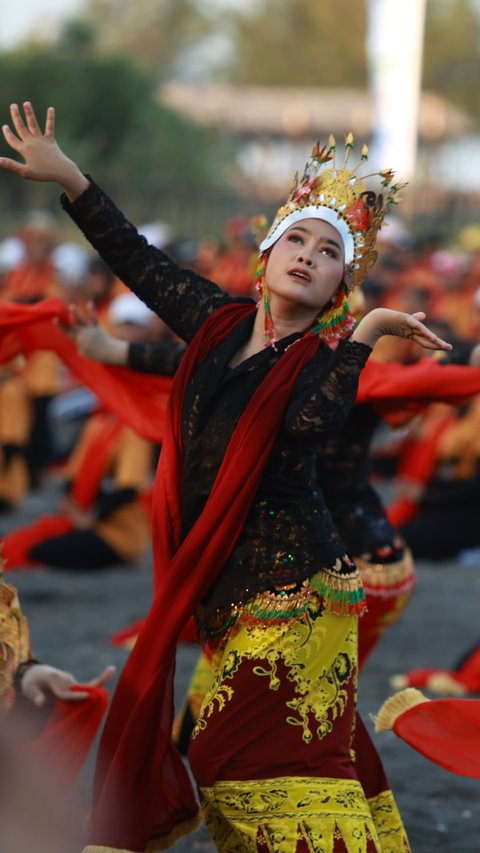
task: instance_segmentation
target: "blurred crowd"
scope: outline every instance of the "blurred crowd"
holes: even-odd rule
[[[13,529],[18,527],[18,512],[31,490],[40,490],[47,480],[56,484],[62,519],[68,518],[68,532],[62,525],[43,530],[40,539],[25,540],[11,568],[19,567],[23,556],[30,565],[83,569],[135,563],[150,545],[149,499],[159,449],[127,427],[114,424],[115,418],[51,351],[36,351],[0,367],[0,513],[11,515]],[[376,432],[371,459],[371,480],[382,493],[415,556],[437,559],[455,557],[480,563],[480,526],[474,522],[480,508],[480,399],[457,409],[441,404],[431,405],[397,430],[383,423]],[[454,345],[458,363],[468,363],[469,353],[480,338],[480,226],[466,226],[448,246],[434,232],[417,240],[399,219],[390,218],[379,238],[379,259],[352,306],[357,315],[378,306],[425,313],[429,326]],[[54,296],[84,312],[93,303],[99,323],[113,336],[133,343],[150,342],[177,345],[167,327],[117,279],[100,258],[78,243],[59,241],[59,224],[48,211],[38,210],[29,213],[19,231],[0,243],[0,301],[30,304]],[[256,246],[250,220],[237,215],[226,222],[221,236],[196,240],[176,239],[166,222],[151,222],[139,228],[149,242],[171,255],[182,266],[194,269],[237,296],[254,296]],[[384,336],[374,351],[374,359],[412,364],[425,356],[425,351],[409,340]],[[76,487],[91,470],[92,455],[102,455],[103,463],[84,505],[76,503]],[[418,467],[415,462],[420,452],[428,453],[432,464]],[[439,535],[439,520],[445,532]]]

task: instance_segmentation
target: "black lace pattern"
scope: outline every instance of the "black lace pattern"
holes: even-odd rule
[[[258,592],[310,578],[320,567],[333,565],[346,552],[317,483],[316,459],[318,442],[342,427],[355,400],[360,372],[370,353],[370,347],[345,340],[334,352],[324,344],[302,371],[292,393],[284,421],[267,464],[249,515],[231,554],[205,598],[203,616],[207,624],[218,609],[246,601]],[[183,432],[185,451],[182,502],[183,532],[184,537],[201,514],[234,429],[250,398],[286,349],[300,337],[299,333],[280,340],[277,350],[267,348],[233,368],[228,367],[233,357],[249,339],[255,317],[254,311],[195,369],[184,399]],[[252,300],[234,300],[214,284],[193,272],[181,269],[159,250],[148,245],[105,194],[93,183],[73,205],[63,198],[64,207],[116,274],[185,341],[189,342],[203,321],[218,307],[233,301],[248,302]],[[129,363],[141,361],[137,351]],[[153,356],[146,356],[151,366]]]
[[[130,343],[128,350],[128,354],[127,363],[128,367],[141,373],[160,375],[170,377],[174,375],[179,365],[185,351],[184,344],[167,341],[159,343],[152,342],[136,343]]]
[[[332,514],[335,523],[346,545],[349,554],[354,558],[358,557],[378,563],[394,563],[402,558],[405,546],[398,533],[389,521],[379,497],[369,481],[370,467],[370,446],[380,418],[370,404],[355,405],[342,429],[318,446],[317,469],[318,479],[324,493],[325,500]]]

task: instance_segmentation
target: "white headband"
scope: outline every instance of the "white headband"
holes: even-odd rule
[[[311,205],[295,210],[277,223],[274,221],[270,231],[267,236],[260,245],[260,252],[264,252],[272,246],[285,232],[289,228],[300,221],[309,218],[320,219],[327,222],[339,232],[343,242],[345,258],[345,264],[350,264],[354,258],[354,242],[353,237],[347,224],[343,218],[338,215],[336,211],[329,207],[324,205]]]

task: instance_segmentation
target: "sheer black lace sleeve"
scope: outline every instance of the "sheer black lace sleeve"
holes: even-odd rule
[[[61,198],[62,206],[75,222],[87,239],[113,271],[148,307],[160,316],[181,339],[190,342],[197,330],[212,311],[232,301],[232,297],[212,282],[192,271],[181,268],[161,251],[147,242],[110,199],[92,180],[89,186],[72,204],[64,194]]]
[[[313,359],[298,393],[295,393],[286,414],[285,425],[288,430],[300,438],[304,438],[330,434],[343,426],[355,401],[360,374],[371,352],[371,348],[360,342],[342,341],[331,357],[329,364],[325,365],[325,359]]]
[[[167,376],[174,376],[185,351],[185,345],[169,342],[158,343],[150,342],[143,343],[131,343],[128,352],[128,359],[127,363],[128,367],[139,372]]]

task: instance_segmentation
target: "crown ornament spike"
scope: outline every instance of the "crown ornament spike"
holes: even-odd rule
[[[345,156],[344,161],[343,168],[346,168],[348,164],[350,156],[354,146],[354,134],[350,131],[345,138]]]
[[[379,174],[382,179],[382,186],[387,187],[392,181],[396,173],[391,169],[386,169],[379,172]]]
[[[298,171],[296,171],[293,178],[292,183],[292,185],[290,191],[290,198],[294,195],[298,188],[299,182],[299,175]]]
[[[333,134],[330,134],[329,137],[328,142],[329,150],[331,154],[332,160],[332,164],[334,170],[336,167],[336,140]]]
[[[352,170],[353,174],[355,174],[365,161],[369,160],[368,159],[369,150],[367,145],[363,144],[362,146],[360,158],[358,163],[356,167]]]

